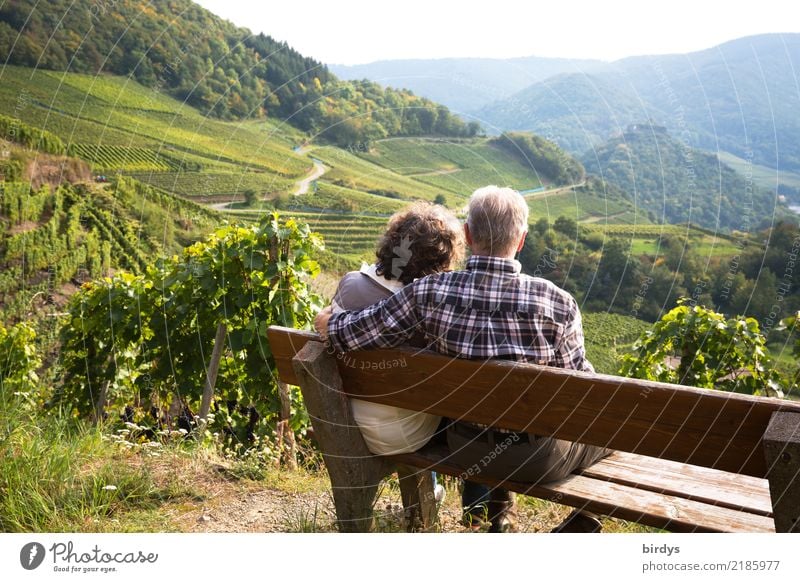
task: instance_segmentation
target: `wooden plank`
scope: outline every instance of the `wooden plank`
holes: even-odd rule
[[[745,475],[740,475],[623,452],[616,452],[579,473],[589,477],[656,492],[765,516],[772,517],[772,507],[769,494],[769,485],[767,480]]]
[[[579,475],[576,475],[543,488],[546,494],[560,503],[583,508],[589,511],[676,532],[734,532],[775,533],[774,523],[771,518],[721,507],[608,482],[600,481]],[[524,485],[517,485],[512,490],[526,493]]]
[[[383,478],[393,470],[385,457],[372,456],[352,416],[351,408],[341,389],[341,382],[333,359],[319,342],[310,342],[294,357],[293,364],[331,482],[339,532],[368,532],[374,528],[373,508],[378,488]]]
[[[287,384],[300,385],[292,365],[292,359],[305,345],[309,340],[322,341],[317,333],[276,326],[269,326],[267,333],[271,351],[274,358],[280,379]]]
[[[493,487],[502,487],[523,494],[617,518],[640,523],[649,526],[676,532],[775,532],[772,518],[695,501],[592,478],[584,475],[573,475],[561,481],[540,485],[491,479],[478,474],[469,476],[471,480]],[[456,476],[463,475],[463,469],[446,461],[447,447],[426,447],[420,452],[392,457],[398,462]]]
[[[469,361],[406,348],[337,354],[337,364],[345,389],[350,396],[400,407],[514,430],[555,436],[562,439],[763,478],[767,474],[760,441],[774,411],[800,411],[800,403],[681,386],[504,361]],[[319,336],[272,326],[269,331],[270,343],[281,371],[280,360],[291,355],[292,350]]]
[[[781,533],[800,533],[800,414],[779,412],[772,417],[765,438],[765,456],[769,469],[769,486],[775,519],[776,530]]]
[[[404,509],[406,532],[427,531],[434,531],[437,524],[438,509],[435,497],[435,485],[430,471],[422,471],[408,465],[398,464],[397,471],[402,501]]]

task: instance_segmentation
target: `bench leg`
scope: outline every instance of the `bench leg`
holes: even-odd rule
[[[772,502],[776,533],[800,533],[800,414],[788,412],[775,412],[772,416],[764,437],[764,448],[767,465],[767,475]]]
[[[433,478],[430,470],[424,470],[404,465],[398,465],[397,469],[405,517],[406,532],[419,531],[432,531],[436,523],[438,511],[435,499]]]
[[[331,482],[339,530],[343,532],[368,532],[374,528],[373,508],[377,491],[382,479],[392,471],[391,465],[384,459],[371,455],[353,418],[348,400],[342,390],[342,382],[333,356],[326,352],[325,346],[321,342],[309,341],[295,356],[292,363],[294,367]]]

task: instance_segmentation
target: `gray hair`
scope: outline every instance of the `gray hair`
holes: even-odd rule
[[[509,254],[518,243],[523,234],[528,230],[529,209],[523,197],[516,191],[510,188],[502,188],[492,185],[475,190],[469,201],[467,223],[473,244],[480,249],[492,256],[501,256]]]

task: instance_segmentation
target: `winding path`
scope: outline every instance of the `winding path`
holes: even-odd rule
[[[326,173],[328,169],[321,160],[311,157],[313,163],[313,167],[309,174],[296,182],[296,189],[293,193],[293,196],[300,196],[308,193],[312,183]],[[208,206],[215,210],[221,211],[230,210],[229,207],[233,202],[212,203]],[[240,212],[262,212],[261,210],[251,209],[236,209]],[[301,153],[307,153],[306,149]]]
[[[297,188],[293,196],[299,196],[307,193],[312,182],[313,182],[326,173],[327,169],[321,161],[312,157],[312,159],[314,166],[311,172],[308,176],[297,182]]]
[[[573,190],[580,187],[584,186],[586,182],[585,179],[579,183],[565,186],[560,186],[546,190],[542,190],[523,195],[524,198],[544,198],[558,194],[567,191]]]

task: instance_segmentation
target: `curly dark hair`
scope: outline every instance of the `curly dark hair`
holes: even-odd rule
[[[463,257],[465,247],[463,229],[454,215],[444,207],[425,202],[418,202],[394,214],[390,219],[386,231],[379,241],[376,250],[376,273],[390,280],[396,279],[405,285],[423,276],[452,269]]]

